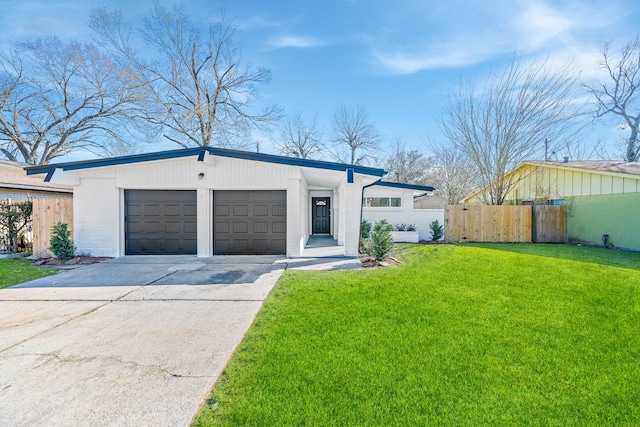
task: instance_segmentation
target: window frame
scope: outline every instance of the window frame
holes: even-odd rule
[[[402,196],[369,196],[365,198],[365,202],[364,206],[367,208],[380,209],[386,208],[387,209],[402,209]],[[386,204],[384,205],[380,204],[376,205],[372,205],[371,202],[374,199],[382,200],[386,199]],[[397,205],[392,204],[395,199]]]

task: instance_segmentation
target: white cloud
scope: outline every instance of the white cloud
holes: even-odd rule
[[[296,48],[308,48],[320,46],[322,43],[318,40],[313,38],[298,36],[289,35],[287,36],[282,36],[276,37],[272,39],[268,42],[269,46],[276,48],[287,48],[291,47]]]
[[[602,34],[616,28],[617,22],[616,5],[609,5],[606,10],[572,2],[554,2],[552,6],[541,0],[522,0],[494,3],[490,6],[463,9],[465,14],[454,14],[454,9],[463,6],[453,4],[448,12],[440,15],[437,23],[428,15],[416,13],[418,20],[423,20],[422,28],[415,26],[416,30],[408,40],[403,40],[397,35],[405,35],[401,31],[385,33],[372,39],[369,43],[371,47],[370,51],[375,63],[388,72],[400,74],[412,74],[423,70],[462,67],[482,63],[498,57],[515,53],[522,55],[548,56],[553,59],[562,59],[561,64],[573,59],[578,69],[584,70],[583,77],[597,75],[597,54],[604,41]],[[431,31],[440,25],[441,30]]]
[[[545,4],[540,2],[530,2],[524,9],[520,15],[514,21],[514,32],[518,36],[521,47],[530,50],[535,50],[543,46],[552,39],[562,36],[577,26],[582,24],[575,21],[565,14],[552,8]]]

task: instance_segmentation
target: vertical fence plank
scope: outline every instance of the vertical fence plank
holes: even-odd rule
[[[52,225],[59,222],[68,223],[69,229],[73,232],[73,198],[42,198],[40,199],[33,199],[33,254],[42,258],[54,256],[49,250]]]

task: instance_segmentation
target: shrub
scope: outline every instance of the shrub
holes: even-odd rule
[[[431,239],[435,241],[442,239],[444,232],[443,226],[437,221],[439,220],[434,220],[430,225],[431,235]]]
[[[406,231],[416,231],[416,225],[414,224],[408,224],[406,228]]]
[[[32,210],[32,201],[18,201],[14,202],[4,201],[0,201],[0,243],[4,244],[10,252],[17,252],[21,242],[24,238],[25,233],[31,230]]]
[[[361,239],[367,239],[370,237],[371,227],[371,223],[364,219],[362,219],[361,224]]]
[[[376,260],[381,261],[387,257],[393,248],[394,244],[391,234],[393,227],[389,222],[383,219],[379,222],[376,222],[371,233],[371,240],[369,244],[369,252]]]
[[[71,233],[66,223],[57,222],[52,228],[52,234],[49,248],[54,254],[58,258],[64,261],[73,258],[75,253],[75,249],[73,242],[70,238]]]
[[[394,231],[405,231],[406,229],[406,224],[402,223],[404,224],[395,224],[393,228]]]

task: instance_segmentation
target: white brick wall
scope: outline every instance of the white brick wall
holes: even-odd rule
[[[115,257],[120,255],[118,249],[120,231],[119,226],[120,210],[118,192],[115,186],[115,179],[103,178],[81,178],[81,185],[74,189],[74,243],[77,249],[77,253],[83,255]]]

